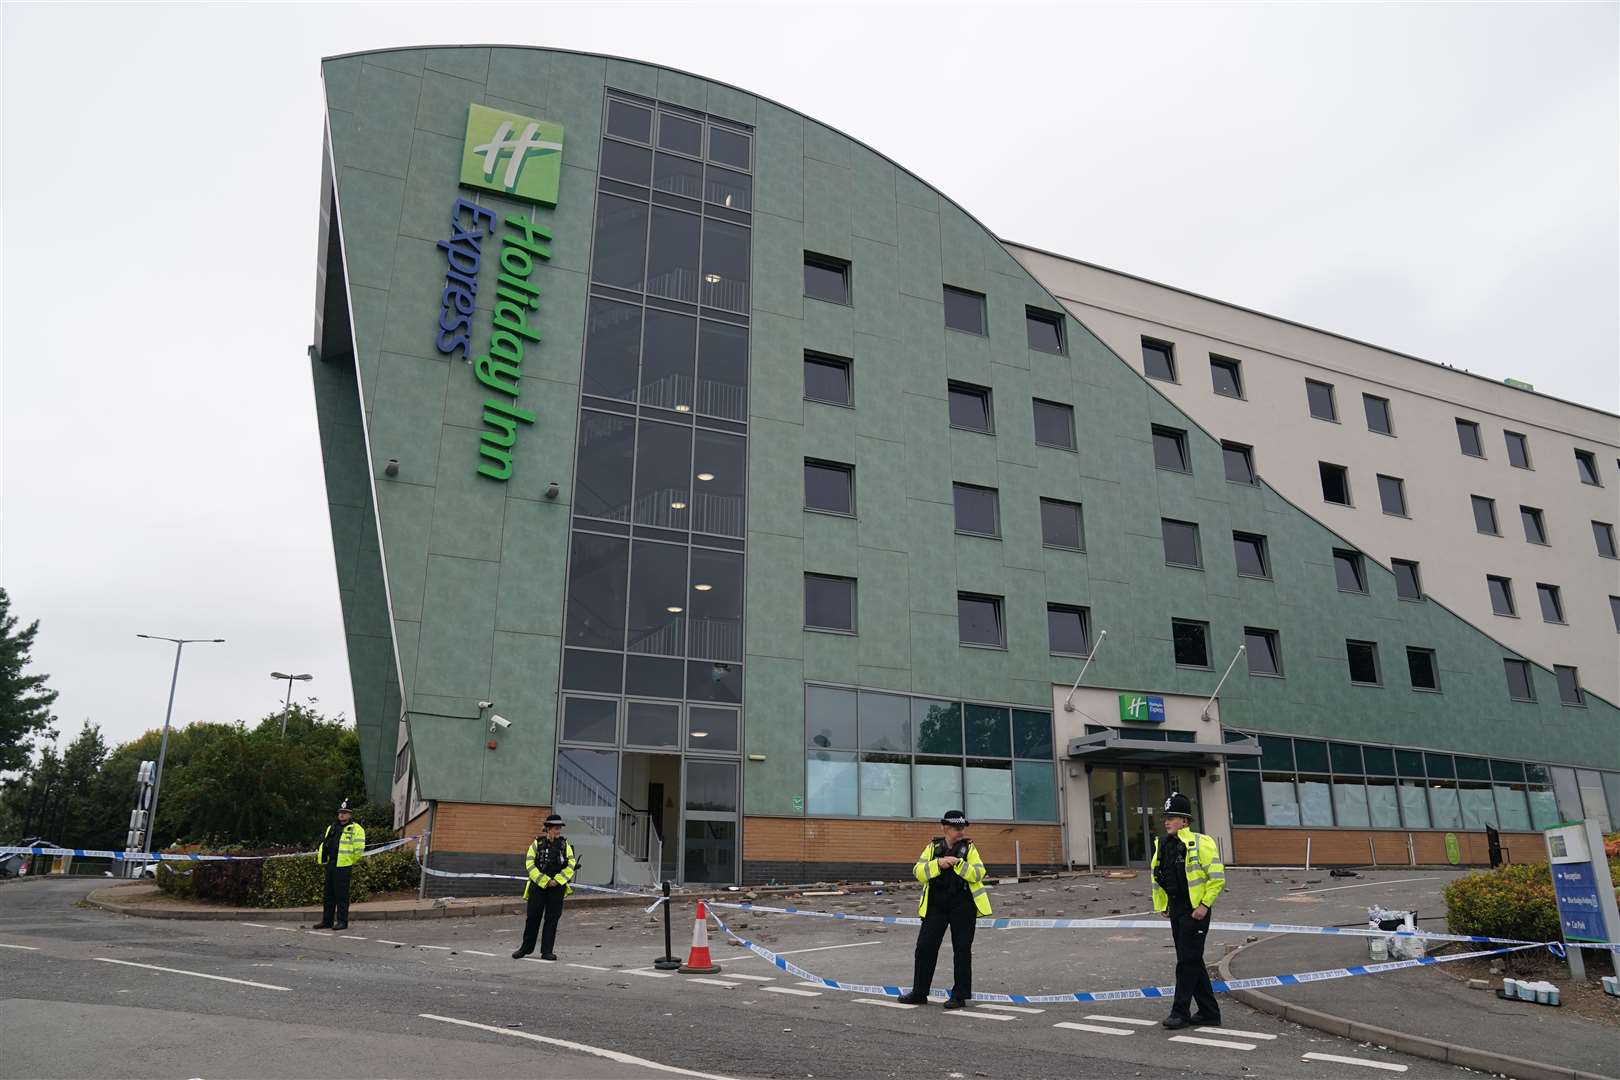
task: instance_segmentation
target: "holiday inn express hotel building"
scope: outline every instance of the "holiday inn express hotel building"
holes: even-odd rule
[[[1184,791],[1232,863],[1336,862],[1425,863],[1485,860],[1484,827],[1498,827],[1515,861],[1538,856],[1536,830],[1570,817],[1620,818],[1620,565],[1615,549],[1620,450],[1616,416],[1000,239],[939,190],[873,149],[783,105],[695,75],[613,58],[528,47],[390,49],[328,59],[314,341],[309,351],[366,783],[446,870],[511,872],[548,811],[565,816],[588,882],[749,882],[897,876],[947,809],[962,808],[994,869],[1144,865],[1167,792]]]

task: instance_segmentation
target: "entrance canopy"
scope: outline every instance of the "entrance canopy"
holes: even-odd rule
[[[1232,758],[1258,758],[1262,752],[1258,740],[1247,736],[1232,742],[1213,743],[1172,741],[1151,738],[1128,737],[1118,729],[1109,729],[1071,739],[1067,745],[1066,756],[1072,759],[1082,759],[1086,763],[1128,763],[1172,767],[1217,764]],[[1152,735],[1162,736],[1167,733],[1152,731]]]

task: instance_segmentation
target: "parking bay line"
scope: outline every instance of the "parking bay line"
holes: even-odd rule
[[[814,991],[787,987],[767,986],[763,986],[759,988],[765,992],[769,992],[797,996],[821,996],[819,991]]]
[[[1104,1034],[1121,1035],[1132,1035],[1136,1033],[1133,1028],[1121,1028],[1081,1023],[1069,1021],[1055,1023],[1053,1026],[1058,1028]]]
[[[649,1060],[620,1052],[527,1032],[432,1014],[418,1014],[420,1018],[466,1027],[490,1033],[522,1039],[555,1046],[607,1059],[618,1063],[707,1080],[731,1080],[727,1077],[686,1069]]]
[[[1309,1060],[1362,1066],[1392,1072],[1406,1072],[1408,1067],[1403,1064],[1380,1062],[1338,1055],[1315,1052],[1309,1052],[1302,1055],[1303,1060]]]
[[[95,957],[96,961],[163,972],[190,976],[271,990],[290,992],[291,988],[282,986],[232,978],[185,970],[109,958]]]
[[[1250,1051],[1255,1048],[1255,1044],[1227,1040],[1213,1039],[1191,1036],[1175,1035],[1170,1037],[1169,1041]]]
[[[1121,1024],[1151,1027],[1157,1025],[1161,1021],[1102,1014],[1087,1014],[1084,1019],[1116,1024]]]

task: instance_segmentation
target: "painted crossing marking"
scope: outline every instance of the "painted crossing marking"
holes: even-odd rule
[[[610,968],[594,965],[569,962],[567,966],[575,968],[604,972],[614,970]]]
[[[40,951],[39,948],[20,945],[4,944],[0,944],[0,948],[12,949],[26,951]]]
[[[823,985],[820,982],[800,981],[796,985],[804,987],[819,988]]]
[[[1278,1036],[1273,1034],[1237,1030],[1207,1026],[1200,1029],[1206,1034],[1229,1036],[1245,1039],[1275,1040]]]
[[[858,942],[791,950],[775,953],[780,956],[822,951],[879,944],[875,941]]]
[[[296,933],[301,932],[299,928],[293,927],[274,926],[270,928],[278,931]]]
[[[690,983],[696,983],[708,985],[713,985],[728,988],[733,988],[742,984],[732,981],[699,977],[690,977],[686,980]]]
[[[658,978],[670,978],[672,973],[641,969],[620,969],[622,973],[645,977]]]
[[[632,1065],[648,1069],[706,1080],[732,1080],[725,1076],[685,1069],[649,1060],[620,1052],[527,1032],[432,1014],[419,1014],[420,1018],[461,1026],[499,1035],[519,1038],[539,1043],[556,1046],[610,1060],[623,1065]]]
[[[1232,1049],[1251,1051],[1255,1048],[1255,1044],[1226,1040],[1204,1038],[1193,1036],[1175,1035],[1170,1037],[1170,1041]]]
[[[1033,1015],[1044,1013],[1044,1009],[983,1002],[974,1002],[975,1007],[997,1011]]]
[[[854,1003],[866,1004],[904,1010],[916,1009],[919,1005],[906,1003],[885,999],[864,997],[853,999]]]
[[[364,941],[369,939],[362,936],[354,935],[340,935],[341,939],[350,940]]]
[[[468,954],[494,958],[497,954],[476,950],[466,949],[462,951]]]
[[[1133,1028],[1121,1028],[1065,1021],[1052,1025],[1058,1028],[1096,1033],[1116,1035],[1132,1035],[1136,1033]]]
[[[765,982],[774,981],[773,977],[745,974],[732,974],[727,976],[728,978],[745,980],[756,982]]]
[[[406,946],[408,943],[386,939],[376,939],[379,943],[392,945],[395,946]]]
[[[336,936],[330,932],[311,930],[306,930],[302,932],[315,936],[330,937]]]
[[[1018,1019],[1014,1016],[1001,1013],[977,1012],[964,1009],[952,1010],[947,1014],[993,1021],[1010,1021]]]
[[[426,950],[447,951],[453,951],[452,947],[432,945],[419,945],[415,947]]]
[[[96,957],[96,961],[126,966],[189,976],[271,990],[290,992],[292,988],[247,980],[243,980],[197,972],[108,958]]]
[[[1393,1072],[1402,1073],[1407,1072],[1408,1066],[1402,1064],[1381,1062],[1338,1055],[1315,1052],[1309,1052],[1302,1055],[1302,1059],[1316,1061],[1355,1065]]]
[[[766,992],[806,997],[815,996],[821,996],[820,991],[814,991],[803,989],[797,989],[788,987],[764,986],[760,988]]]
[[[1088,1014],[1083,1019],[1102,1021],[1107,1023],[1122,1024],[1150,1027],[1157,1025],[1159,1021],[1148,1019],[1144,1019],[1102,1014]]]

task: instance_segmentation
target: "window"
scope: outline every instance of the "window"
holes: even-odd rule
[[[1350,677],[1352,684],[1376,686],[1381,685],[1378,662],[1376,642],[1346,640],[1346,646]]]
[[[1613,559],[1617,557],[1614,529],[1612,524],[1595,521],[1591,521],[1597,551],[1600,556]]]
[[[1244,396],[1240,361],[1211,355],[1210,360],[1213,389],[1217,395],[1242,400]]]
[[[998,495],[996,489],[958,483],[953,485],[953,499],[955,511],[955,527],[958,532],[962,532],[994,537],[999,535]]]
[[[1455,421],[1461,451],[1464,455],[1480,458],[1485,456],[1481,439],[1479,424],[1459,418]]]
[[[856,631],[856,581],[851,578],[806,573],[804,577],[805,587],[805,624],[807,628],[852,632]]]
[[[1334,549],[1333,556],[1337,587],[1339,591],[1366,594],[1367,590],[1364,563],[1361,555],[1355,552],[1341,549]]]
[[[1306,384],[1309,412],[1312,417],[1323,420],[1338,422],[1334,388],[1331,384],[1306,379]]]
[[[1034,398],[1033,409],[1035,441],[1039,445],[1071,450],[1075,449],[1075,439],[1072,406]]]
[[[1440,688],[1435,650],[1416,647],[1407,647],[1407,656],[1410,680],[1413,691],[1423,691],[1438,692]]]
[[[1187,473],[1191,471],[1185,431],[1154,425],[1152,429],[1152,435],[1155,466],[1160,469]]]
[[[1248,668],[1251,675],[1280,677],[1282,673],[1278,636],[1275,630],[1245,627],[1245,640]]]
[[[1510,699],[1529,702],[1535,701],[1530,665],[1527,661],[1505,657],[1504,664]]]
[[[1081,504],[1044,498],[1040,502],[1043,546],[1078,550],[1084,550],[1083,518]]]
[[[1026,334],[1029,348],[1045,352],[1061,355],[1066,352],[1066,343],[1064,333],[1064,320],[1061,314],[1032,307],[1026,307]]]
[[[986,311],[985,298],[983,294],[945,285],[944,290],[944,310],[945,324],[948,329],[982,336],[986,334]]]
[[[1227,481],[1241,484],[1254,485],[1258,483],[1252,460],[1252,448],[1246,445],[1228,442],[1222,442],[1224,468]]]
[[[1050,653],[1086,656],[1090,654],[1089,623],[1089,608],[1059,605],[1047,605]]]
[[[1543,513],[1541,509],[1521,505],[1520,509],[1521,519],[1526,541],[1530,543],[1545,545],[1547,541]]]
[[[1562,624],[1566,622],[1562,605],[1560,588],[1556,585],[1541,583],[1536,584],[1541,613],[1545,622],[1557,624]]]
[[[1202,569],[1198,525],[1194,523],[1162,519],[1161,525],[1166,564]]]
[[[993,434],[993,416],[991,408],[991,394],[990,389],[969,384],[952,382],[948,387],[950,422],[952,427]]]
[[[1383,513],[1397,516],[1407,517],[1407,508],[1404,490],[1404,479],[1378,474],[1377,479]]]
[[[1523,469],[1531,469],[1527,438],[1524,434],[1510,431],[1504,431],[1504,436],[1508,458],[1511,465]]]
[[[1350,491],[1348,473],[1344,466],[1325,462],[1319,462],[1319,473],[1324,501],[1334,504],[1348,506],[1352,505]]]
[[[742,133],[719,127],[711,127],[709,133],[709,160],[717,163],[734,166],[741,169],[750,169],[750,138]]]
[[[1269,579],[1271,575],[1266,537],[1258,534],[1234,532],[1233,536],[1236,567],[1239,575],[1252,577]]]
[[[964,593],[958,593],[959,642],[964,645],[972,645],[1005,648],[1002,597]]]
[[[1144,371],[1149,378],[1173,382],[1177,381],[1176,367],[1173,344],[1144,337],[1141,341]]]
[[[804,256],[804,293],[807,297],[844,305],[850,305],[849,271],[851,266],[848,261],[806,252]]]
[[[1614,596],[1612,595],[1608,597],[1611,610],[1611,615],[1614,622],[1617,633],[1620,633],[1620,596]]]
[[[649,109],[620,100],[610,100],[608,106],[608,115],[606,127],[608,134],[645,143],[651,143],[652,113]]]
[[[1496,615],[1512,617],[1516,617],[1516,611],[1512,594],[1511,579],[1499,576],[1488,575],[1487,579],[1489,592],[1493,611]]]
[[[1394,436],[1389,399],[1363,393],[1364,411],[1369,431]]]
[[[1582,483],[1595,486],[1602,486],[1595,457],[1591,452],[1578,449],[1574,451],[1579,477]]]
[[[1171,621],[1175,663],[1180,667],[1210,668],[1208,643],[1209,623],[1196,621],[1175,619]]]
[[[1500,531],[1497,518],[1494,499],[1477,495],[1471,495],[1472,508],[1477,532],[1486,535],[1500,535]]]
[[[849,359],[814,353],[806,352],[804,356],[804,398],[808,400],[843,406],[852,406],[852,363]]]
[[[855,506],[854,487],[854,469],[852,465],[806,459],[804,463],[804,504],[806,509],[844,515],[853,515]]]
[[[1418,562],[1392,558],[1391,565],[1396,581],[1398,599],[1420,601],[1423,597]]]

